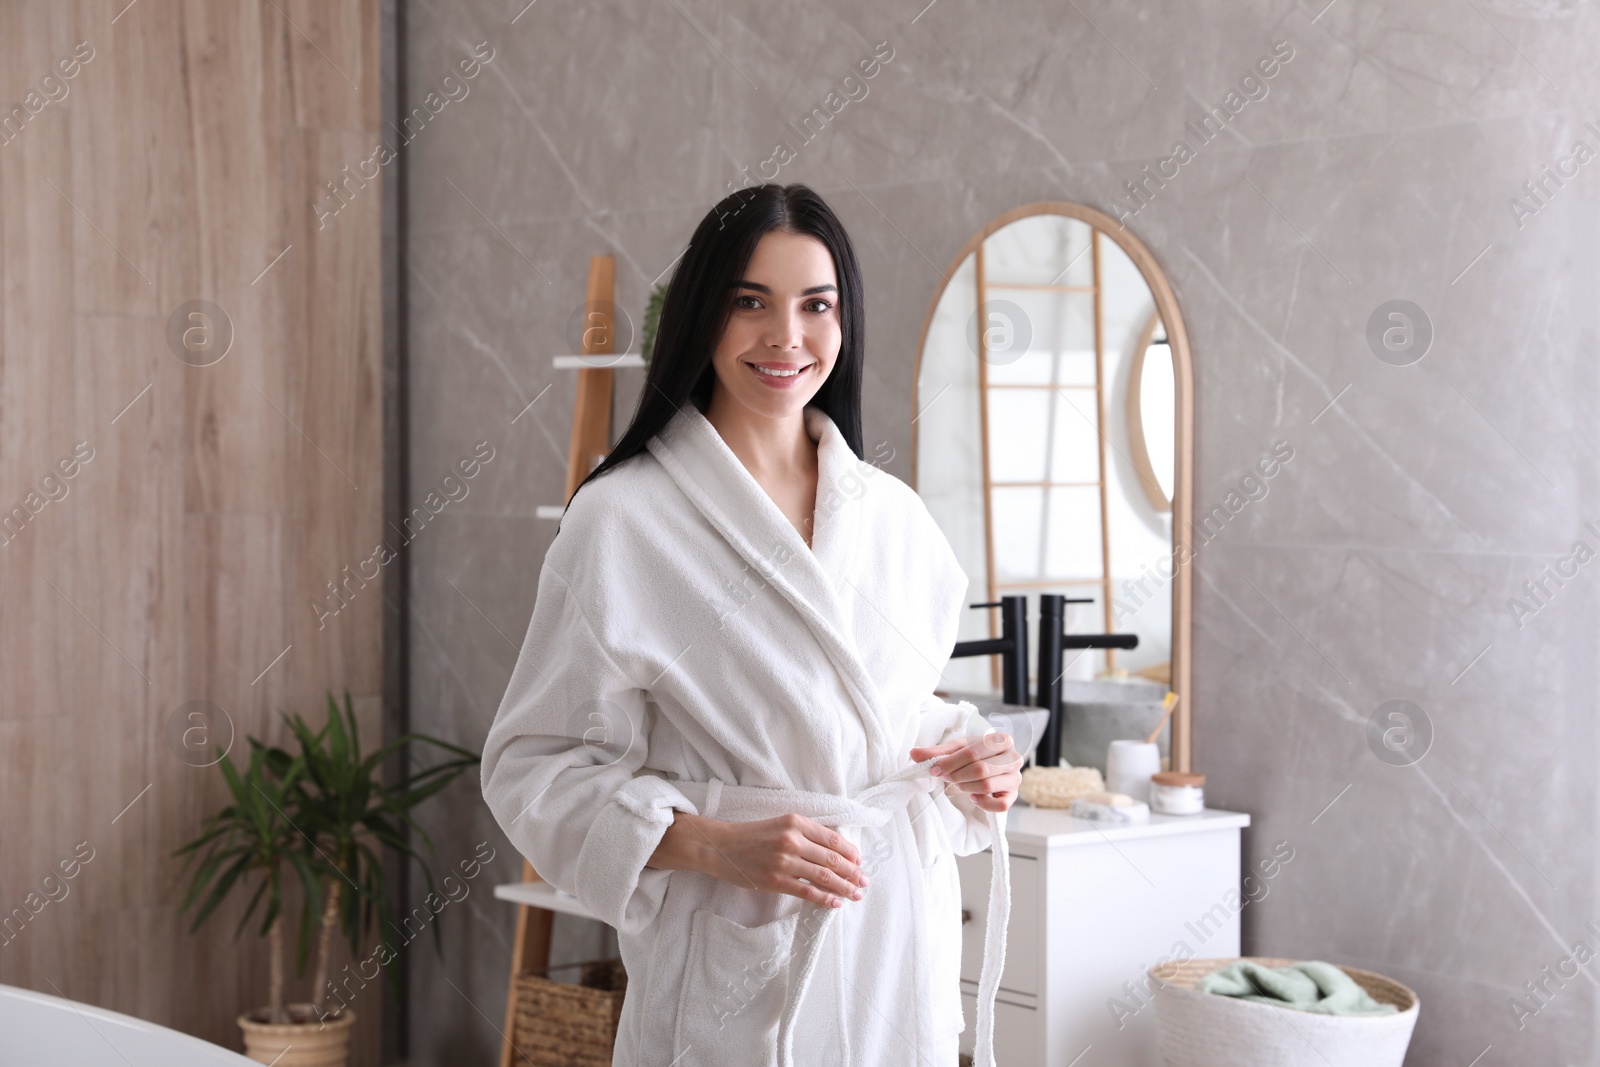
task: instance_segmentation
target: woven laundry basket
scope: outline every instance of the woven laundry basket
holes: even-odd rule
[[[1240,958],[1171,961],[1150,969],[1159,1043],[1165,1067],[1401,1067],[1421,1005],[1414,991],[1381,975],[1349,967],[1340,967],[1376,1000],[1397,1007],[1395,1014],[1356,1016],[1326,1015],[1198,991],[1195,986],[1202,977]],[[1249,956],[1251,961],[1274,969],[1297,961]]]
[[[566,965],[517,976],[514,983],[515,1007],[513,1045],[516,1051],[512,1062],[535,1067],[611,1067],[615,1037],[626,986],[626,973],[619,958]],[[579,971],[577,982],[552,980],[548,975],[571,970]]]

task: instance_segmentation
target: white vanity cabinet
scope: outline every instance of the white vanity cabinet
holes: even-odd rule
[[[1250,824],[1249,815],[1213,810],[1184,817],[1152,815],[1147,825],[1113,826],[1076,819],[1062,811],[1017,805],[1007,815],[1012,896],[1006,959],[996,1005],[995,1044],[998,1067],[1161,1067],[1145,971],[1166,959],[1237,956],[1240,944],[1241,829]],[[959,859],[963,912],[962,990],[966,1024],[961,1049],[971,1054],[991,859],[986,852]]]

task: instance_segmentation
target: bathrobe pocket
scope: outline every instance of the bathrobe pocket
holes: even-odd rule
[[[683,1056],[682,1063],[762,1064],[775,1062],[777,1031],[785,1000],[799,912],[755,927],[745,927],[707,908],[692,912],[686,967],[679,999],[673,1056]]]

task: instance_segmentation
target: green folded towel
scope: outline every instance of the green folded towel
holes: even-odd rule
[[[1391,1014],[1399,1010],[1393,1005],[1378,1002],[1339,967],[1322,961],[1297,962],[1281,968],[1271,968],[1246,960],[1228,965],[1201,978],[1196,986],[1199,991],[1316,1013],[1335,1015]]]

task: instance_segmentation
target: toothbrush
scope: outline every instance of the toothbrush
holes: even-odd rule
[[[1162,701],[1164,710],[1160,720],[1145,740],[1146,744],[1154,743],[1164,727],[1180,699],[1178,694],[1169,690]]]

